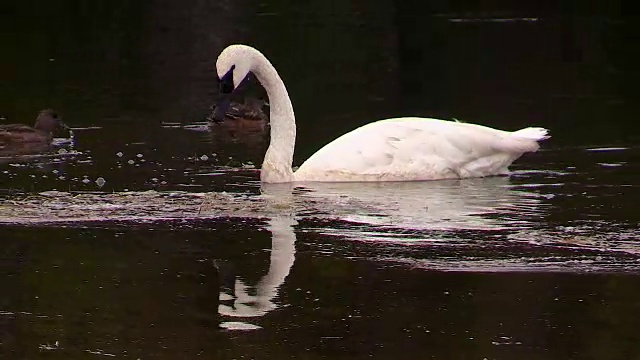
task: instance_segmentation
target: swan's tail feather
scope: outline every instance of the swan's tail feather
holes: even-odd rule
[[[538,142],[549,138],[548,130],[540,127],[529,127],[510,133],[511,136],[504,137],[498,146],[502,151],[521,154],[527,152],[534,152],[538,150],[539,146]]]
[[[529,127],[513,132],[512,135],[518,137],[537,141],[541,141],[550,138],[549,132],[547,129],[539,127]]]

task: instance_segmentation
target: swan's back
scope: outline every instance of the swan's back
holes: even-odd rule
[[[546,130],[537,128],[529,128],[514,132],[498,130],[479,125],[459,122],[425,118],[396,118],[376,122],[365,125],[336,139],[322,148],[301,165],[294,175],[296,181],[397,181],[476,177],[504,174],[508,172],[508,166],[525,152],[535,151],[539,148],[538,141],[546,138]]]

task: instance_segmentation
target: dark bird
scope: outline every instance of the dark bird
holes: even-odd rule
[[[231,102],[223,106],[217,105],[213,105],[207,118],[211,131],[225,136],[234,141],[243,138],[249,142],[252,138],[259,140],[266,134],[269,127],[269,118],[267,114],[268,110],[268,103],[262,99],[251,97],[246,97],[243,103]]]
[[[244,99],[244,103],[230,102],[229,106],[223,108],[218,105],[214,105],[210,108],[210,112],[206,120],[213,123],[218,123],[226,121],[237,121],[239,120],[268,122],[268,116],[264,109],[264,108],[269,106],[267,102],[258,98],[248,97]],[[219,113],[223,113],[222,116],[216,116],[217,111]]]
[[[34,126],[32,127],[22,124],[0,124],[0,153],[5,154],[20,154],[37,152],[45,150],[49,147],[53,138],[60,137],[70,137],[71,133],[69,128],[62,120],[56,111],[50,109],[46,109],[39,112]]]

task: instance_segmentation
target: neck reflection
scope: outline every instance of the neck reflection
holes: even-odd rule
[[[242,280],[236,277],[233,289],[222,289],[220,293],[220,303],[218,307],[218,313],[223,316],[246,318],[263,316],[268,312],[277,308],[274,300],[278,294],[279,287],[283,284],[295,261],[295,242],[296,238],[293,227],[297,224],[296,220],[290,217],[275,217],[270,220],[267,227],[272,235],[272,242],[269,268],[267,274],[260,280],[256,286],[249,286]]]

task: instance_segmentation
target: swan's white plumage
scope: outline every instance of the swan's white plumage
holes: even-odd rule
[[[244,45],[230,45],[220,55],[216,64],[219,77],[225,74],[235,65],[234,86],[238,85],[248,71],[252,71],[267,91],[271,108],[271,142],[262,167],[261,178],[262,182],[321,181],[328,182],[351,181],[406,181],[477,177],[506,174],[510,164],[524,153],[536,151],[539,147],[538,142],[547,138],[547,130],[542,128],[527,128],[513,132],[504,131],[478,125],[455,121],[411,117],[382,120],[365,125],[339,137],[316,152],[293,173],[291,169],[295,139],[295,116],[284,84],[273,66],[259,51]]]
[[[326,145],[304,162],[294,174],[295,180],[300,181],[383,181],[426,180],[488,176],[507,173],[509,164],[525,152],[537,151],[538,147],[537,140],[518,135],[514,133],[466,123],[425,118],[397,118],[370,123],[344,135]],[[539,132],[538,141],[546,137],[546,132]]]

